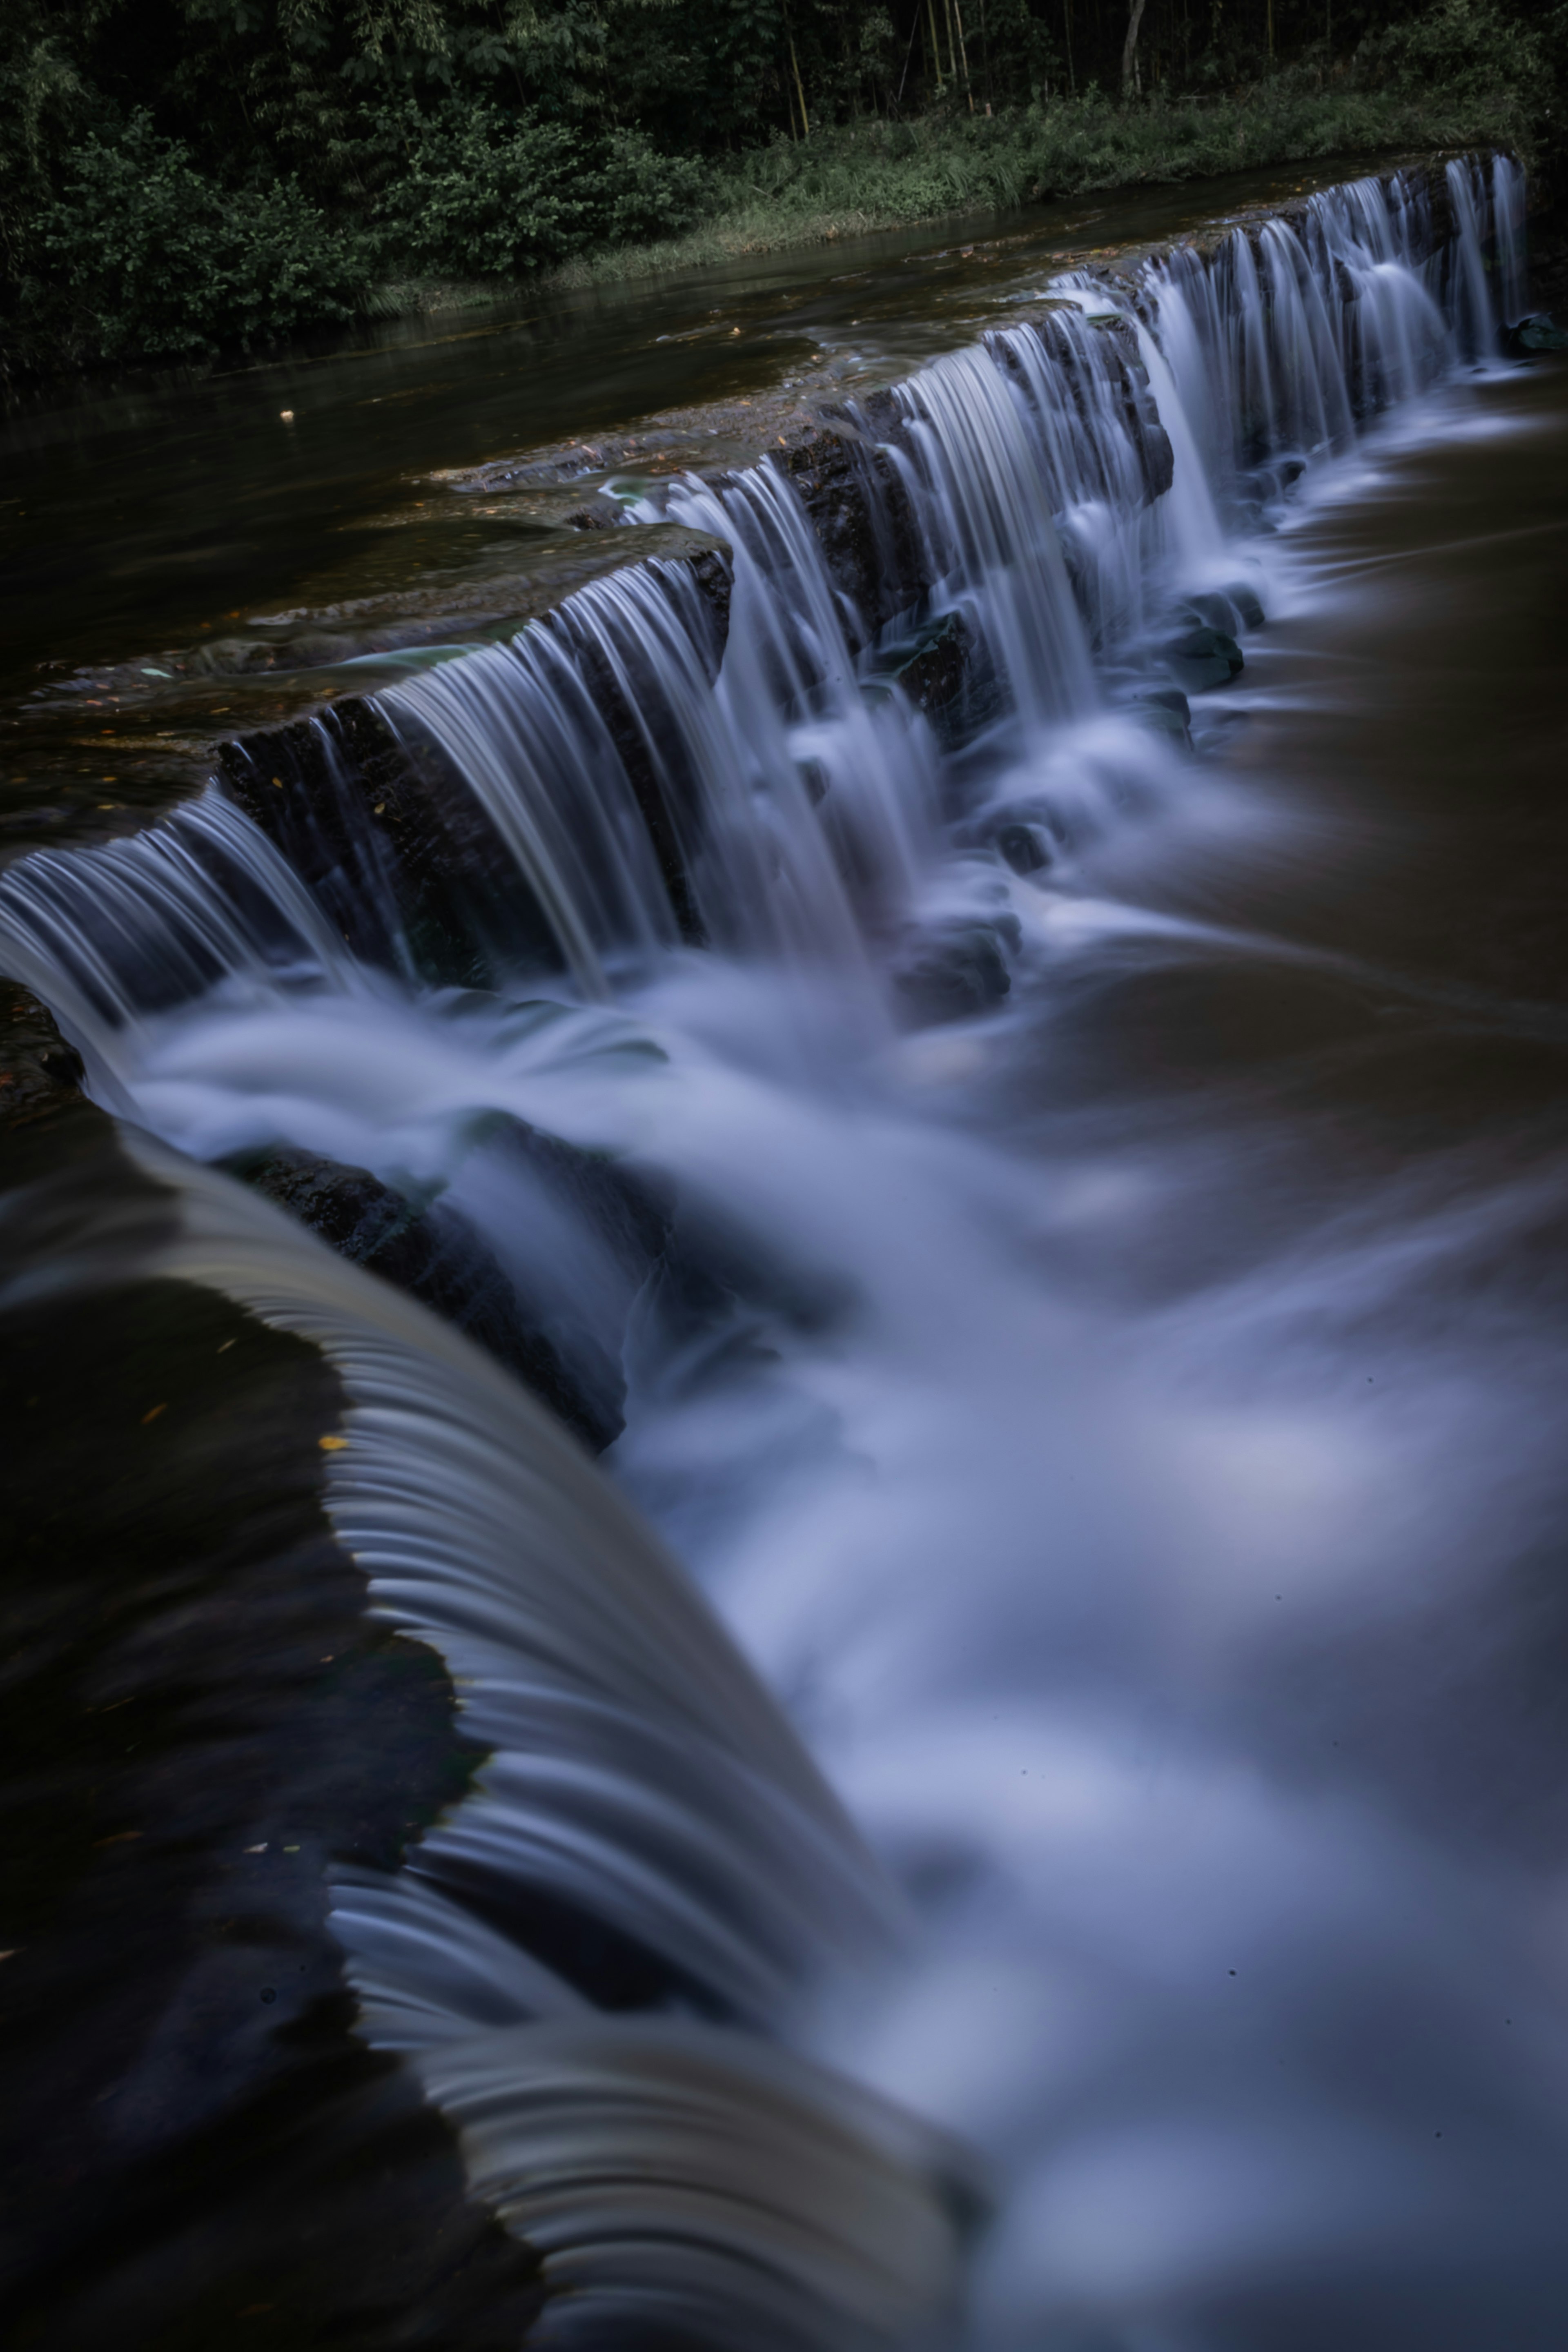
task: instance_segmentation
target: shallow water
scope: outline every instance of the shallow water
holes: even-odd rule
[[[1346,175],[1333,159],[1310,170],[1251,172],[1193,188],[1152,190],[883,234],[658,278],[390,324],[347,349],[189,382],[154,382],[14,416],[1,430],[0,692],[21,689],[38,669],[127,661],[264,612],[369,592],[390,565],[400,583],[475,557],[487,539],[468,516],[418,513],[415,496],[435,507],[441,494],[422,478],[571,438],[586,439],[675,407],[731,401],[830,369],[844,382],[900,373],[932,352],[969,340],[1046,268],[1101,246],[1153,243],[1215,218]],[[399,524],[395,551],[359,536],[391,509]]]
[[[1564,2303],[1563,1791],[1561,1381],[1563,732],[1553,633],[1568,528],[1568,371],[1458,370],[1230,524],[1222,562],[1256,584],[1268,615],[1237,685],[1194,702],[1191,756],[1060,674],[1023,729],[982,739],[968,803],[1049,810],[1052,860],[1023,876],[942,822],[933,755],[889,704],[865,712],[845,686],[812,712],[812,758],[858,790],[843,898],[816,866],[810,812],[786,807],[760,886],[738,816],[725,904],[799,912],[702,952],[664,938],[609,970],[607,1008],[552,982],[484,992],[407,987],[318,941],[326,982],[302,990],[248,969],[209,997],[147,1010],[119,1034],[77,1023],[99,1097],[200,1160],[285,1139],[416,1189],[440,1182],[573,1347],[619,1351],[626,1423],[604,1467],[713,1601],[875,1856],[864,1864],[789,1747],[689,1630],[679,1680],[648,1696],[630,1634],[603,1666],[580,1630],[571,1664],[727,1775],[724,1855],[682,1863],[670,1811],[647,1834],[688,1902],[619,1880],[608,1813],[599,1906],[809,2060],[953,2137],[896,2160],[982,2179],[994,2216],[973,2251],[968,2336],[986,2351],[1306,2352],[1309,2346],[1555,2346]],[[880,975],[890,919],[855,897],[868,867],[902,919],[1015,919],[1011,991],[984,1018],[935,1025],[893,1017]],[[318,1331],[359,1404],[370,1466],[328,1495],[335,1526],[383,1514],[400,1428],[416,1483],[419,1406],[394,1349],[435,1345],[321,1276]],[[674,1199],[680,1251],[643,1284],[502,1140],[497,1112],[636,1170]],[[310,1271],[226,1224],[225,1187],[199,1180],[205,1277],[255,1302],[270,1281],[299,1328]],[[381,1576],[391,1602],[417,1582],[457,1673],[436,1554],[489,1559],[462,1513],[489,1490],[451,1475],[454,1528]],[[504,1779],[429,1843],[531,1834],[563,1800]],[[773,759],[742,613],[717,698],[729,745]],[[580,1558],[661,1612],[659,1570],[607,1505]],[[391,2015],[414,1984],[369,1896],[357,1979]],[[475,1721],[515,1767],[517,1707],[488,1620]],[[432,1388],[431,1409],[549,1483],[546,1461]],[[867,2242],[903,2242],[938,2305],[941,2249],[890,2205]],[[479,2095],[437,2053],[420,2061],[445,2112]],[[1043,572],[1020,608],[1019,662],[1056,590]],[[897,2340],[904,2317],[863,2290],[871,2341]],[[889,830],[881,763],[918,783]],[[514,2014],[577,2011],[541,1979]],[[401,705],[437,724],[443,671]],[[885,2157],[889,2126],[864,2109],[851,2126]]]

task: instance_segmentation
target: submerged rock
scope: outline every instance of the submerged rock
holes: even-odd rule
[[[1505,356],[1526,357],[1546,352],[1568,351],[1568,331],[1559,327],[1548,314],[1531,314],[1514,323],[1504,324],[1500,331],[1500,346]]]
[[[1233,581],[1220,590],[1194,592],[1183,598],[1179,611],[1195,625],[1208,626],[1233,638],[1244,629],[1257,629],[1265,625],[1266,616],[1261,602],[1253,587],[1244,581]]]
[[[1013,872],[1022,877],[1047,869],[1052,862],[1052,854],[1042,829],[1034,824],[1009,822],[998,827],[993,838],[996,850]]]
[[[1207,692],[1230,684],[1244,667],[1244,656],[1235,638],[1226,632],[1205,623],[1167,641],[1162,650],[1166,663],[1177,683],[1188,693]]]
[[[422,1204],[381,1181],[367,1170],[285,1149],[227,1162],[239,1176],[283,1207],[342,1255],[418,1298],[501,1361],[595,1453],[611,1444],[623,1425],[618,1397],[599,1393],[575,1375],[551,1338],[531,1323],[514,1287],[486,1242],[458,1210],[441,1201]]]
[[[1243,628],[1260,628],[1266,621],[1263,607],[1255,592],[1246,583],[1230,583],[1224,590],[1196,593],[1184,597],[1180,612],[1196,626],[1205,626],[1231,638],[1237,638]]]
[[[1065,835],[1058,821],[1044,800],[1028,798],[991,805],[961,823],[954,830],[954,845],[966,850],[992,851],[1016,874],[1026,879],[1049,869]],[[989,919],[1014,950],[1022,943],[1016,919],[1004,913]]]
[[[1133,706],[1134,714],[1142,725],[1188,748],[1191,744],[1190,706],[1187,695],[1179,688],[1152,689],[1140,694]]]
[[[1266,625],[1266,612],[1255,590],[1247,582],[1234,582],[1227,584],[1222,593],[1232,608],[1240,625],[1253,630]],[[1237,633],[1234,626],[1230,634]]]
[[[875,650],[870,675],[872,688],[889,686],[896,681],[912,703],[934,725],[940,740],[946,741],[952,734],[960,703],[972,684],[978,646],[961,612],[950,611],[926,620],[910,623],[890,634]]]
[[[1021,928],[1015,917],[1004,915],[989,919],[954,923],[923,934],[911,943],[893,969],[894,984],[902,1001],[922,1026],[974,1018],[1003,1000],[1010,992],[1011,979],[1003,943],[1016,950],[1021,943]]]

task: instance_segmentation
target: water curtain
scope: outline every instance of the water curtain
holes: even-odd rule
[[[674,485],[658,505],[724,548],[721,587],[679,562],[636,566],[586,588],[508,644],[466,654],[371,700],[363,723],[424,793],[450,887],[437,925],[331,713],[306,735],[313,815],[351,807],[316,864],[270,811],[273,754],[252,743],[206,796],[129,843],[29,857],[0,880],[0,967],[37,991],[83,1054],[97,1098],[138,1121],[177,1094],[143,1084],[148,1056],[195,1007],[221,1013],[231,1054],[292,1006],[331,1012],[343,1086],[388,1007],[450,999],[430,938],[483,961],[493,987],[551,992],[604,1023],[623,993],[706,945],[750,968],[829,976],[842,1018],[879,1018],[887,955],[929,886],[975,740],[1048,741],[1095,715],[1108,662],[1136,647],[1154,589],[1201,572],[1286,468],[1342,448],[1364,420],[1487,352],[1521,286],[1521,175],[1503,158],[1356,183],[1116,277],[1072,275],[1043,289],[1040,314],[840,413],[833,433],[873,556],[858,575],[832,561],[809,505],[779,465]],[[242,1188],[128,1125],[125,1148],[177,1204],[177,1234],[148,1241],[146,1267],[209,1285],[318,1344],[339,1369],[353,1405],[327,1498],[339,1538],[366,1570],[373,1608],[442,1650],[489,1759],[476,1790],[390,1881],[344,1883],[335,1915],[370,2040],[404,2053],[460,2132],[473,2188],[548,2258],[550,2338],[601,2344],[620,2323],[688,2340],[805,2352],[909,2345],[950,2325],[963,2231],[982,2199],[972,2168],[936,2134],[812,2056],[812,2016],[836,1986],[898,1969],[900,1906],[774,1703],[671,1559],[547,1414],[450,1329],[308,1239]],[[658,1991],[636,2012],[542,1955],[533,1924],[590,1919]],[[962,645],[969,731],[941,744],[891,654]]]

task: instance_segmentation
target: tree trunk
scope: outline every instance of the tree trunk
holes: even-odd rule
[[[802,79],[793,37],[793,30],[789,30],[786,17],[790,57],[800,110],[803,139],[808,141],[810,134],[809,121]]]
[[[961,0],[952,0],[963,79],[970,113],[973,114],[975,110],[962,17]]]
[[[1131,0],[1128,29],[1123,49],[1121,77],[1121,94],[1124,100],[1134,94],[1137,84],[1137,41],[1147,0]]]

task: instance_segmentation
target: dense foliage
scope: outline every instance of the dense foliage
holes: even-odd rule
[[[831,206],[868,221],[1365,143],[1384,136],[1550,135],[1567,0],[8,0],[0,31],[0,319],[13,369],[43,360],[194,357],[349,315],[388,278],[510,277],[583,253],[667,237],[715,215]]]

